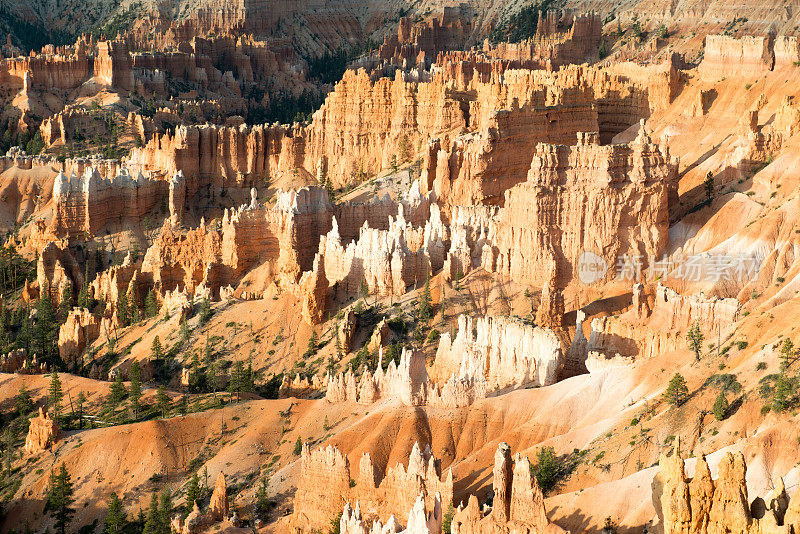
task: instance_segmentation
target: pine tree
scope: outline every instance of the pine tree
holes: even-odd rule
[[[165,388],[162,386],[158,388],[156,396],[156,402],[159,410],[162,416],[162,418],[166,418],[169,413],[171,406],[171,401],[169,397],[166,393]]]
[[[265,478],[262,478],[256,493],[256,502],[255,506],[258,517],[264,521],[267,520],[269,511],[271,507],[271,504],[268,496],[267,487],[267,482]]]
[[[318,341],[318,336],[316,330],[312,328],[312,333],[309,339],[305,356],[307,357],[312,355],[316,353],[317,349]]]
[[[216,397],[218,385],[218,365],[216,361],[211,361],[206,368],[206,382],[208,386],[212,389],[214,400],[218,397]]]
[[[115,406],[122,402],[127,395],[128,395],[128,391],[123,382],[122,377],[120,372],[117,372],[115,380],[112,384],[110,388],[109,399],[111,405]]]
[[[183,318],[181,322],[180,329],[180,337],[181,343],[185,343],[189,341],[190,336],[190,332],[186,318]]]
[[[163,349],[158,335],[156,335],[153,340],[151,348],[151,358],[155,360],[159,360],[163,358]]]
[[[123,508],[122,502],[116,492],[112,492],[109,503],[103,529],[103,534],[121,534],[123,531],[127,522],[127,518]]]
[[[717,421],[722,421],[725,417],[729,408],[729,405],[724,390],[719,393],[713,405],[712,410],[714,416]]]
[[[687,333],[687,342],[690,349],[695,353],[696,359],[698,362],[700,359],[700,352],[702,349],[702,343],[704,339],[704,335],[701,331],[698,323],[693,323],[690,327]]]
[[[29,413],[33,410],[34,405],[32,400],[30,394],[27,389],[24,380],[20,387],[19,392],[15,400],[15,406],[19,415],[25,415]]]
[[[201,302],[199,318],[200,325],[207,323],[213,314],[211,307],[211,303],[208,297],[204,297]]]
[[[73,487],[69,473],[63,461],[57,473],[56,470],[51,471],[49,484],[46,495],[45,511],[49,512],[55,521],[55,527],[61,534],[65,534],[68,525],[75,511],[71,506],[74,502]]]
[[[153,494],[151,497],[151,501],[147,512],[142,534],[160,534],[160,526],[159,503],[157,494]]]
[[[150,318],[158,315],[158,304],[154,290],[150,289],[146,297],[145,304],[145,309],[146,317]]]
[[[302,440],[300,436],[298,436],[293,451],[294,456],[298,456],[301,454],[303,445]]]
[[[118,296],[117,303],[117,311],[118,317],[123,327],[129,326],[131,318],[130,315],[130,308],[127,294],[123,292]]]
[[[195,473],[190,480],[186,489],[186,496],[183,513],[184,519],[192,511],[195,502],[201,498],[201,490],[197,473]]]
[[[228,391],[232,396],[235,392],[237,398],[237,402],[239,402],[244,378],[244,369],[242,361],[236,361],[231,372],[228,387]]]
[[[58,419],[61,413],[61,402],[63,395],[62,386],[57,372],[53,371],[50,378],[50,383],[48,389],[49,410],[53,419]]]
[[[670,381],[664,395],[664,400],[674,406],[680,406],[685,402],[688,396],[688,389],[684,377],[677,372]]]
[[[170,523],[173,506],[171,495],[168,489],[164,489],[161,494],[159,506],[159,532],[162,534],[170,534],[171,530]]]
[[[33,330],[33,335],[36,342],[38,352],[45,360],[49,360],[55,355],[55,344],[57,340],[58,332],[58,325],[55,319],[55,311],[49,296],[45,290],[44,296],[40,298],[37,304],[36,321]]]
[[[77,303],[78,307],[83,308],[89,308],[90,299],[89,295],[88,286],[88,263],[85,281],[80,290],[78,295],[78,299]]]
[[[138,362],[134,361],[131,365],[130,372],[130,379],[131,381],[129,395],[129,400],[133,418],[137,419],[141,406],[140,402],[142,397],[141,376],[141,370]]]
[[[86,395],[82,391],[78,394],[76,402],[78,410],[79,428],[81,430],[83,426],[84,406],[86,400]]]
[[[72,284],[68,282],[64,284],[62,291],[58,309],[58,316],[60,321],[65,320],[72,306]]]

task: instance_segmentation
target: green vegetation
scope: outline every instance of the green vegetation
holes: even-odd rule
[[[490,32],[489,37],[490,42],[495,43],[502,41],[514,43],[529,39],[535,36],[538,25],[540,12],[546,12],[547,10],[559,7],[561,3],[557,0],[538,0],[527,5],[503,21]]]
[[[545,496],[557,491],[580,463],[585,455],[585,451],[580,451],[576,449],[570,454],[558,456],[552,447],[541,447],[536,454],[536,462],[531,464],[531,473],[535,478]]]
[[[701,331],[698,323],[695,323],[690,326],[686,337],[688,346],[695,354],[697,362],[700,360],[700,354],[704,337],[703,333]]]
[[[49,513],[54,520],[56,528],[60,534],[65,534],[67,528],[75,511],[72,505],[74,502],[74,490],[69,473],[63,461],[57,471],[55,468],[51,472],[49,483],[46,493],[45,511]]]
[[[676,407],[682,405],[688,398],[688,388],[684,378],[680,373],[676,373],[670,381],[668,386],[664,394],[664,400],[671,405]]]

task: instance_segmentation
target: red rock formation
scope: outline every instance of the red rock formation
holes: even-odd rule
[[[49,417],[46,410],[43,410],[40,406],[38,416],[31,419],[27,437],[26,436],[25,451],[29,454],[36,454],[52,447],[58,437],[59,430],[54,420]]]
[[[703,60],[700,65],[699,69],[703,76],[712,77],[757,77],[773,69],[775,62],[775,56],[773,48],[774,41],[772,36],[745,36],[741,38],[736,38],[720,35],[708,35],[705,39],[705,46]]]
[[[56,305],[61,302],[65,288],[69,287],[74,295],[83,284],[83,276],[80,267],[68,248],[61,248],[54,242],[49,242],[40,253],[37,265],[37,279],[40,295],[44,292],[48,292],[51,300]]]
[[[227,493],[227,488],[224,475],[221,471],[216,480],[213,492],[211,496],[208,511],[211,518],[215,521],[220,521],[228,517],[229,513],[229,505]]]
[[[91,345],[100,335],[100,320],[87,309],[83,308],[74,308],[69,313],[64,323],[60,326],[58,340],[59,355],[64,362],[76,359],[85,352],[87,346]]]
[[[715,339],[719,331],[736,322],[740,318],[741,303],[733,298],[722,299],[714,297],[708,297],[701,293],[696,295],[682,295],[659,283],[648,299],[644,288],[634,287],[634,304],[630,310],[617,316],[600,317],[592,320],[590,336],[585,348],[584,357],[588,356],[587,365],[590,371],[613,365],[629,363],[635,359],[650,358],[658,354],[672,351],[685,346],[685,333],[691,325],[697,324],[708,339]]]
[[[518,281],[542,287],[556,282],[556,289],[570,279],[579,279],[580,257],[586,250],[591,251],[603,260],[608,269],[602,279],[612,278],[618,258],[626,254],[660,255],[667,241],[669,200],[676,194],[676,165],[672,162],[667,149],[654,144],[643,131],[634,143],[604,146],[594,144],[592,136],[580,136],[578,145],[571,147],[539,144],[536,148],[527,181],[508,191],[492,239],[495,250],[495,271]]]
[[[527,458],[518,455],[512,460],[510,448],[506,443],[501,443],[496,451],[493,475],[494,498],[490,512],[484,514],[480,509],[478,501],[474,495],[470,496],[467,506],[460,505],[453,516],[451,530],[453,534],[529,532],[560,533],[565,531],[548,521],[544,504],[544,498],[535,478],[531,475],[530,464]]]
[[[768,499],[751,503],[749,499],[745,477],[747,468],[742,452],[734,453],[728,452],[723,455],[718,466],[718,478],[713,480],[704,454],[697,455],[694,479],[688,480],[686,476],[678,438],[672,456],[662,454],[659,463],[659,472],[652,481],[653,501],[665,534],[727,532],[733,534],[765,533],[774,534],[785,534],[800,527],[800,519],[795,511],[800,507],[800,493],[794,495],[790,502],[781,478]]]
[[[357,502],[361,512],[368,517],[404,516],[416,503],[422,493],[424,508],[432,510],[443,505],[446,509],[453,497],[453,479],[450,470],[444,479],[439,472],[438,462],[432,457],[429,449],[423,452],[417,443],[410,454],[407,467],[399,464],[388,468],[383,476],[377,476],[369,454],[365,453],[360,460],[358,476],[352,472],[347,457],[335,447],[318,448],[312,452],[306,444],[303,448],[298,486],[295,496],[292,522],[306,530],[317,528],[326,528],[332,518],[338,516],[348,502]]]
[[[56,177],[53,190],[54,208],[54,215],[51,228],[55,235],[61,237],[75,237],[89,235],[95,235],[112,223],[122,224],[126,222],[137,224],[156,209],[166,197],[170,187],[170,181],[147,178],[140,173],[134,177],[123,167],[120,173],[108,179],[104,178],[90,166],[79,178],[74,174],[68,178],[63,172]]]
[[[442,333],[434,362],[430,372],[433,379],[441,384],[451,377],[485,380],[487,392],[516,387],[549,385],[556,382],[563,366],[561,342],[552,330],[526,325],[519,321],[502,317],[473,317],[462,315],[458,318],[458,331],[454,339],[447,333]]]

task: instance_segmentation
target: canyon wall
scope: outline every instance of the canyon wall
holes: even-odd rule
[[[69,177],[62,172],[56,177],[53,188],[54,212],[51,228],[57,237],[95,235],[109,224],[115,222],[121,225],[126,222],[137,224],[154,211],[166,197],[169,187],[169,181],[146,177],[140,173],[136,176],[131,175],[124,166],[119,173],[109,178],[105,178],[90,166],[80,177],[73,173]]]
[[[707,35],[705,39],[704,55],[698,71],[704,76],[720,78],[725,77],[737,77],[752,78],[759,77],[770,71],[788,68],[795,68],[800,58],[800,49],[796,36],[775,36],[769,34],[765,36],[745,36],[738,38],[722,35]]]
[[[520,320],[504,317],[475,317],[461,315],[458,319],[458,332],[453,340],[448,332],[442,334],[430,374],[434,381],[444,382],[451,377],[466,379],[485,380],[487,392],[510,388],[551,385],[556,382],[563,366],[561,342],[552,330],[524,324]]]
[[[741,305],[737,299],[709,297],[701,293],[696,295],[681,295],[659,282],[654,291],[648,292],[640,283],[633,287],[633,306],[621,315],[594,318],[591,322],[591,332],[585,350],[591,364],[587,363],[590,371],[613,365],[651,357],[686,347],[685,335],[691,325],[697,325],[707,340],[715,340],[720,333],[740,319]]]

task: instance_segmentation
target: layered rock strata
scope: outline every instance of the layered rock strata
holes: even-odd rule
[[[399,464],[389,467],[383,475],[377,472],[368,453],[362,455],[357,473],[351,467],[347,456],[334,446],[321,447],[311,451],[306,443],[301,454],[301,463],[297,489],[294,499],[294,513],[291,522],[306,531],[316,528],[327,528],[332,518],[338,517],[347,503],[357,503],[361,516],[373,518],[394,516],[403,518],[416,504],[421,494],[424,509],[431,510],[448,506],[453,500],[453,477],[450,471],[443,477],[437,462],[428,448],[424,451],[415,443],[406,466]]]

